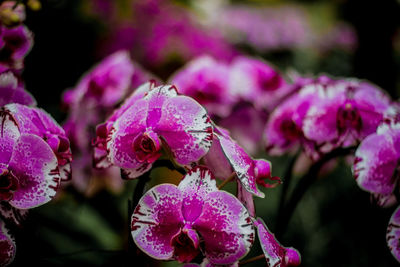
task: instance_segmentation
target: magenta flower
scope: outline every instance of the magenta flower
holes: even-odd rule
[[[383,124],[378,128],[377,132],[370,135],[363,140],[356,151],[353,169],[353,173],[358,185],[364,190],[373,194],[378,201],[378,204],[382,206],[386,205],[391,199],[398,182],[397,171],[400,158],[400,125],[398,124],[389,125]]]
[[[32,47],[33,43],[33,39],[32,34],[25,26],[22,25],[11,28],[0,26],[0,73],[12,69],[18,70],[23,68],[23,61],[25,57]]]
[[[336,80],[329,83],[323,88],[318,85],[318,98],[308,110],[302,127],[305,137],[315,142],[323,152],[329,151],[334,148],[340,146],[346,147],[352,145],[361,140],[370,134],[375,132],[378,125],[382,122],[384,114],[388,111],[392,100],[379,88],[366,82],[355,80]],[[303,90],[307,90],[306,86]]]
[[[291,247],[287,248],[281,245],[276,239],[274,235],[270,231],[262,219],[258,217],[258,219],[254,221],[254,225],[256,226],[262,249],[264,253],[268,266],[281,267],[299,266],[301,262],[301,257],[298,251]]]
[[[218,115],[222,117],[228,116],[235,101],[234,97],[231,93],[229,87],[229,72],[230,70],[227,64],[218,61],[209,56],[201,56],[187,63],[185,67],[174,74],[170,80],[170,84],[174,84],[179,88],[179,92],[193,98],[207,109],[210,114]]]
[[[270,162],[262,159],[253,160],[234,140],[232,140],[227,131],[218,127],[214,127],[214,140],[209,152],[204,159],[206,163],[218,178],[226,179],[234,172],[244,189],[253,194],[259,197],[264,197],[264,193],[257,188],[257,183],[267,188],[275,186],[270,184],[265,183],[264,179],[275,180],[280,180],[276,177],[271,177],[271,166]]]
[[[212,139],[212,125],[204,108],[191,98],[178,95],[175,86],[162,86],[154,88],[151,83],[138,89],[111,117],[108,122],[97,127],[97,139],[94,145],[98,148],[98,162],[103,162],[100,151],[106,151],[108,161],[114,165],[120,167],[125,178],[133,179],[150,170],[152,163],[161,156],[161,147],[166,148],[171,154],[176,163],[183,165],[187,165],[198,160],[206,154],[211,145]],[[104,139],[106,143],[106,150],[104,150]]]
[[[272,110],[282,97],[286,95],[290,89],[280,74],[268,64],[260,60],[246,57],[236,57],[232,63],[231,69],[230,86],[231,93],[247,101],[254,103],[257,108],[264,108],[268,110]]]
[[[289,97],[272,112],[267,123],[264,133],[264,137],[267,149],[268,152],[272,155],[281,155],[286,152],[296,148],[300,144],[307,144],[307,141],[302,130],[305,117],[309,108],[313,105],[315,99],[318,95],[318,87],[304,87],[297,93],[295,93]],[[311,84],[324,83],[329,81],[329,78],[323,77],[323,76],[318,79],[305,82],[307,84]],[[303,85],[303,81],[301,79],[301,85]]]
[[[392,254],[396,259],[399,263],[400,261],[400,207],[398,207],[394,212],[390,219],[387,229],[386,238],[387,243],[390,250]]]
[[[10,103],[17,103],[25,105],[34,106],[36,105],[36,101],[30,93],[25,90],[23,84],[18,79],[12,72],[5,72],[0,74],[0,107]]]
[[[11,114],[3,111],[1,114],[0,159],[0,200],[9,202],[10,205],[18,209],[26,209],[35,207],[41,205],[50,201],[55,194],[60,182],[57,158],[48,144],[41,138],[31,133],[25,133],[21,131],[21,127]]]
[[[213,175],[206,167],[195,167],[186,175],[178,186],[170,184],[162,184],[152,188],[140,200],[132,216],[132,236],[138,247],[152,257],[161,260],[171,260],[175,259],[181,262],[190,262],[201,250],[212,264],[232,264],[247,254],[254,240],[254,228],[246,208],[233,196],[227,192],[218,190]]]
[[[153,77],[139,66],[139,65],[131,61],[128,51],[118,51],[104,59],[88,72],[82,78],[75,88],[65,92],[63,96],[63,102],[65,106],[69,107],[68,119],[63,126],[71,142],[72,149],[74,158],[73,167],[75,175],[72,181],[73,185],[80,191],[87,191],[92,177],[97,176],[96,181],[100,181],[99,177],[107,177],[105,183],[112,181],[115,189],[121,188],[121,181],[118,167],[118,176],[116,171],[110,169],[101,171],[92,169],[93,159],[92,150],[90,145],[88,145],[88,140],[92,140],[95,136],[93,129],[110,115],[115,107],[124,99],[139,85]],[[103,150],[99,150],[103,158],[107,157]]]
[[[58,165],[56,168],[62,180],[69,180],[71,177],[71,168],[70,164],[72,160],[72,156],[69,141],[64,131],[50,115],[41,109],[17,104],[9,104],[4,106],[1,112],[3,119],[8,118],[13,121],[14,121],[18,128],[18,131],[22,134],[36,135],[43,140],[48,147],[52,150],[58,161]]]
[[[14,238],[10,233],[6,226],[4,222],[0,218],[0,265],[2,266],[6,266],[10,264],[14,259],[16,251],[16,246]]]
[[[75,89],[66,91],[63,97],[63,101],[67,106],[80,104],[83,100],[87,105],[102,106],[113,106],[126,95],[131,86],[132,78],[134,71],[134,66],[127,51],[118,51],[106,58],[84,76],[78,84]]]
[[[113,164],[108,160],[107,144],[108,136],[110,135],[112,127],[116,120],[136,102],[141,99],[151,90],[155,88],[155,82],[147,82],[136,89],[124,102],[119,108],[114,111],[112,115],[108,118],[106,122],[101,124],[97,125],[96,130],[96,136],[94,140],[94,148],[93,161],[95,168],[101,169],[109,167]]]

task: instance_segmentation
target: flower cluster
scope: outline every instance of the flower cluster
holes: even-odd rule
[[[267,63],[261,60],[242,56],[236,58],[230,63],[219,61],[208,56],[203,56],[192,60],[170,77],[169,81],[177,86],[181,93],[192,97],[206,108],[213,119],[219,124],[227,128],[232,132],[232,136],[251,153],[253,154],[260,150],[259,145],[262,139],[262,130],[265,124],[268,113],[288,94],[295,88],[287,84],[281,74]],[[249,131],[242,131],[245,127]]]
[[[71,168],[72,156],[69,141],[63,129],[48,113],[36,106],[36,100],[25,88],[21,75],[23,69],[25,56],[31,49],[33,42],[32,34],[22,23],[25,18],[25,5],[21,3],[12,1],[3,1],[0,6],[0,266],[9,265],[13,261],[16,251],[16,243],[11,231],[16,227],[21,227],[28,214],[28,210],[42,205],[54,198],[61,182],[69,180],[71,176]]]
[[[265,137],[267,149],[273,154],[282,154],[300,143],[314,160],[338,147],[347,147],[358,144],[364,138],[375,131],[379,124],[383,121],[385,116],[391,109],[391,100],[381,89],[367,82],[353,79],[334,80],[325,76],[322,76],[314,80],[306,81],[299,91],[286,99],[271,115],[265,129]]]
[[[112,166],[120,168],[122,178],[127,179],[141,178],[152,170],[156,161],[168,159],[177,165],[182,166],[186,173],[178,187],[171,184],[158,185],[149,190],[140,200],[133,212],[132,219],[132,235],[137,246],[152,258],[163,260],[177,260],[181,262],[190,262],[201,253],[211,265],[236,264],[238,260],[246,255],[254,241],[254,226],[255,208],[252,196],[264,197],[264,193],[257,188],[257,184],[270,188],[276,186],[263,181],[266,179],[280,182],[279,178],[271,176],[271,163],[263,159],[254,159],[246,153],[244,149],[233,140],[228,131],[212,122],[205,108],[190,97],[178,94],[179,88],[172,85],[156,86],[152,81],[139,86],[106,121],[96,127],[96,137],[94,141],[94,163],[97,168],[106,168]],[[238,189],[237,197],[217,188],[214,174],[226,183],[237,177]],[[280,257],[284,263],[285,253],[266,257]],[[268,239],[264,241],[266,247],[272,241]]]
[[[111,168],[107,171],[98,171],[94,172],[92,168],[92,149],[87,140],[92,140],[95,136],[93,129],[98,124],[105,120],[106,116],[112,112],[114,108],[133,92],[136,87],[146,81],[155,77],[142,69],[137,63],[131,60],[128,52],[121,50],[110,55],[104,59],[92,69],[85,74],[78,83],[75,88],[65,91],[62,99],[63,104],[69,111],[67,120],[63,126],[71,142],[74,155],[74,159],[73,166],[75,175],[72,182],[77,189],[82,192],[88,192],[89,188],[89,182],[93,176],[100,177],[95,180],[103,180],[108,181],[111,189],[120,190],[122,185],[119,178],[119,174],[115,169]],[[99,179],[103,177],[106,179]]]

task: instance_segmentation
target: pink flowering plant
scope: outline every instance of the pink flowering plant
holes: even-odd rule
[[[379,47],[368,54],[368,61],[358,62],[367,45],[359,21],[364,13],[350,16],[359,41],[352,27],[333,16],[334,10],[343,10],[336,1],[319,6],[278,2],[273,4],[230,1],[95,0],[74,1],[0,0],[0,266],[50,265],[227,267],[242,266],[294,267],[300,266],[396,266],[400,261],[399,163],[400,159],[400,107],[389,78],[378,80],[378,73],[394,73],[390,62],[375,64],[374,57],[385,58]],[[338,1],[345,7],[354,1]],[[381,34],[388,33],[388,27],[381,27]],[[375,18],[374,25],[385,22]],[[388,39],[395,40],[394,32]]]

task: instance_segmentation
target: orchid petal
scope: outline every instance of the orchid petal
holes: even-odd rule
[[[14,238],[9,232],[4,222],[5,221],[0,220],[0,265],[2,266],[6,266],[10,264],[14,259],[16,251],[16,246]]]
[[[28,209],[19,209],[15,208],[5,201],[1,201],[3,202],[0,202],[0,214],[3,219],[4,217],[4,220],[17,226],[21,226],[23,222],[24,222],[28,215]]]
[[[386,237],[387,244],[392,254],[399,263],[400,261],[400,207],[398,207],[394,212],[390,219],[387,230]]]
[[[7,111],[3,109],[4,110],[0,110],[0,163],[7,164],[10,160],[15,143],[20,136],[20,132],[18,124],[12,114]]]
[[[184,221],[180,208],[182,204],[182,195],[179,189],[175,185],[163,184],[152,188],[141,198],[132,216],[131,232],[136,245],[151,257],[161,260],[169,260],[173,258],[174,248],[171,244],[171,239],[180,232]]]
[[[249,214],[244,206],[232,195],[223,191],[215,191],[208,194],[205,200],[202,213],[193,226],[199,233],[203,237],[205,245],[205,255],[213,264],[232,264],[247,254],[254,241],[254,228]]]
[[[14,193],[12,200],[10,200],[10,204],[16,208],[24,209],[36,207],[46,203],[52,199],[55,195],[60,182],[57,159],[50,147],[38,136],[30,134],[22,134],[16,143],[9,164],[9,169],[19,179],[19,187]]]
[[[382,195],[389,195],[393,192],[396,182],[393,178],[397,167],[400,156],[400,151],[396,149],[396,145],[393,136],[394,135],[400,136],[400,130],[388,129],[379,133],[370,135],[364,139],[356,151],[355,156],[356,157],[353,172],[354,176],[359,186],[364,190]]]
[[[262,249],[264,253],[268,266],[281,267],[297,266],[300,265],[301,259],[300,255],[296,249],[292,248],[287,248],[282,246],[276,239],[274,235],[270,231],[261,218],[258,218],[254,223],[257,228],[260,241]]]
[[[144,173],[143,168],[143,163],[138,160],[133,147],[133,142],[136,137],[144,132],[146,128],[146,115],[148,107],[148,103],[144,100],[138,101],[130,108],[115,122],[111,131],[109,140],[107,144],[108,156],[109,161],[114,164],[123,169],[136,170],[129,173],[135,174],[135,173],[139,174]]]
[[[200,215],[202,211],[205,199],[209,193],[213,192],[218,190],[216,184],[214,176],[207,167],[196,166],[188,172],[178,186],[182,193],[184,201],[183,200],[182,211],[183,215],[186,221],[191,222],[195,221]]]
[[[198,160],[205,155],[211,146],[212,140],[212,129],[211,122],[204,108],[191,98],[184,96],[178,96],[166,100],[163,106],[163,111],[159,121],[154,130],[156,132],[165,140],[177,163],[183,165],[187,165]]]
[[[226,157],[231,165],[242,185],[249,192],[254,194],[259,197],[264,197],[264,193],[259,190],[256,183],[255,164],[254,160],[246,153],[242,147],[241,147],[233,140],[227,135],[218,135],[221,145],[223,151]]]

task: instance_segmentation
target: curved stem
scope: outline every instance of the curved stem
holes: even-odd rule
[[[160,167],[165,167],[171,170],[175,170],[184,175],[186,174],[186,169],[182,167],[175,165],[171,160],[167,159],[160,159],[153,163],[153,164],[152,168],[154,169]]]
[[[287,194],[289,189],[293,174],[293,168],[298,157],[300,153],[300,151],[293,156],[293,157],[290,161],[285,171],[283,178],[282,190],[281,192],[279,205],[277,213],[278,214],[278,218],[282,216],[281,213],[282,213],[284,209],[284,205],[287,198]],[[277,228],[277,225],[274,227]]]
[[[219,190],[223,188],[226,184],[233,180],[236,176],[236,174],[234,171],[230,176],[221,183],[218,187]]]
[[[239,262],[240,267],[241,266],[258,260],[265,259],[265,255],[263,254],[256,256],[252,258]]]
[[[301,177],[289,200],[287,202],[282,211],[277,219],[277,226],[275,230],[275,233],[279,239],[283,233],[286,229],[289,222],[298,204],[302,198],[309,188],[317,178],[319,172],[322,167],[330,160],[340,156],[344,156],[349,154],[354,151],[356,147],[350,147],[348,148],[340,148],[336,149],[325,155],[313,164],[305,175]]]

